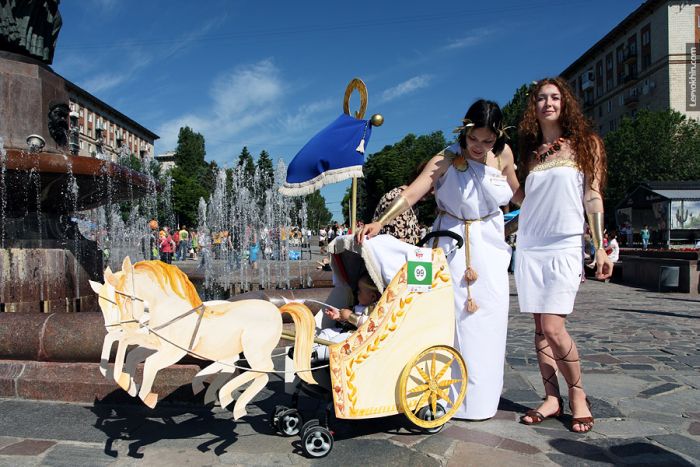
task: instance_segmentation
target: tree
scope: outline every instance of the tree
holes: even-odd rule
[[[306,202],[306,223],[309,228],[318,231],[319,228],[330,223],[332,219],[332,214],[328,209],[326,205],[326,200],[318,190],[308,195],[293,198],[294,208],[292,214],[292,222],[298,226],[302,226],[301,211],[303,202]]]
[[[255,164],[252,156],[246,147],[244,146],[239,156],[238,162],[238,166],[243,168],[246,178],[246,180],[251,188],[254,177],[255,171]]]
[[[272,160],[269,154],[266,150],[262,150],[259,156],[257,163],[257,171],[261,178],[261,182],[264,183],[264,187],[263,191],[269,188],[271,188],[274,181],[274,168]]]
[[[519,160],[518,133],[518,126],[521,120],[527,105],[528,93],[529,89],[528,85],[523,84],[517,89],[509,102],[503,106],[502,111],[504,119],[504,127],[514,127],[507,130],[508,139],[508,143],[514,153],[516,162]]]
[[[640,109],[635,119],[625,118],[618,129],[605,135],[605,145],[608,161],[608,185],[606,191],[606,211],[612,213],[616,205],[623,199],[626,192],[637,184],[644,181],[700,180],[700,123],[674,110],[670,110],[654,112]]]
[[[176,165],[171,172],[172,180],[172,201],[173,211],[180,223],[188,225],[196,225],[198,201],[200,197],[208,199],[211,189],[211,179],[210,164],[207,164],[204,158],[206,153],[204,137],[200,134],[187,127],[180,128],[175,158]]]

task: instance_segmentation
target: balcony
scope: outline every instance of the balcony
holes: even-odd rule
[[[623,97],[623,103],[626,107],[631,108],[636,108],[639,102],[639,95],[635,93],[636,94],[628,95]]]
[[[635,71],[634,73],[627,73],[623,78],[623,84],[637,83],[638,79],[638,75]]]

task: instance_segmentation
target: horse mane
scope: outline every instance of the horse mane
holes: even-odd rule
[[[151,278],[155,280],[163,291],[167,292],[169,289],[182,298],[188,301],[192,307],[196,307],[201,306],[202,302],[194,286],[187,276],[177,267],[155,260],[136,262],[133,269],[146,272]]]

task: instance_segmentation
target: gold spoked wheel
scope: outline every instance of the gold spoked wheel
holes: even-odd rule
[[[411,422],[420,427],[426,429],[434,428],[444,425],[454,414],[461,404],[466,394],[467,384],[467,369],[463,359],[457,350],[449,346],[441,345],[431,347],[421,352],[408,363],[403,370],[399,384],[399,405],[401,410]],[[450,397],[450,388],[453,384],[458,393],[453,401]],[[425,407],[433,416],[427,417],[421,416],[426,412]]]

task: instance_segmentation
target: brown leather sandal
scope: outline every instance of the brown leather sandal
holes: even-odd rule
[[[569,397],[569,405],[572,415],[572,419],[570,429],[573,433],[582,434],[590,432],[594,424],[594,420],[593,416],[579,417],[573,417],[573,408],[571,402],[571,397]],[[556,358],[557,361],[568,363],[579,363],[579,373],[578,377],[574,383],[570,383],[565,377],[569,390],[576,389],[583,391],[583,387],[580,385],[581,379],[580,359],[572,360],[567,360],[567,358],[573,349],[574,345],[573,341],[567,354],[560,358]],[[585,429],[578,431],[574,430],[574,425],[579,425]],[[587,397],[585,400],[590,412],[591,405]]]
[[[562,415],[563,401],[561,397],[557,398],[559,404],[558,409],[556,412],[548,416],[545,416],[540,412],[535,409],[528,410],[525,415],[520,417],[520,422],[526,425],[536,425],[541,423],[547,419],[552,418],[557,418]],[[525,420],[525,417],[530,417],[530,421]]]

